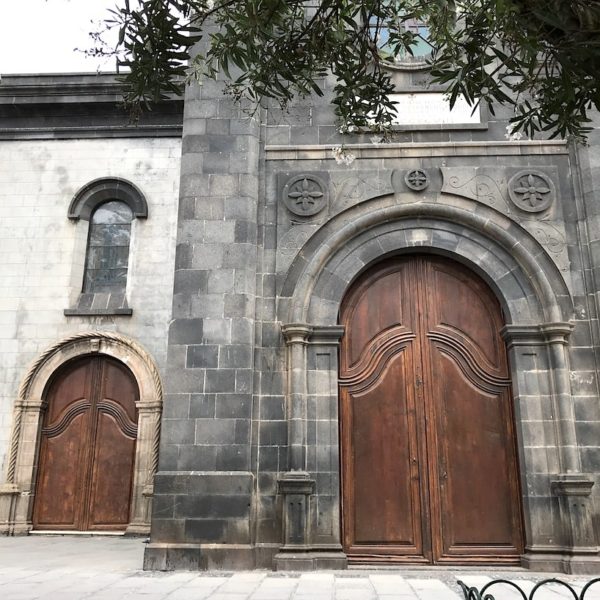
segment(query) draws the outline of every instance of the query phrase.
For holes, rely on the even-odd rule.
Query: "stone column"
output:
[[[151,510],[153,490],[153,480],[158,466],[158,445],[160,434],[161,402],[150,403],[138,402],[138,427],[137,444],[151,451],[139,453],[135,468],[132,496],[131,518],[126,533],[133,535],[147,535],[150,531]]]
[[[600,560],[589,506],[591,493],[594,483],[588,476],[572,474],[568,475],[559,475],[552,482],[552,491],[558,497],[561,520],[563,527],[567,555],[563,562],[563,568],[567,573],[597,574],[600,569]]]
[[[293,472],[304,472],[306,468],[306,374],[306,348],[312,328],[306,325],[296,324],[282,326],[282,331],[287,348],[287,371],[288,375],[287,386],[288,393],[287,398],[287,405],[289,470]]]
[[[528,494],[533,494],[531,498],[525,498],[531,503],[540,503],[546,493],[552,499],[555,507],[558,503],[559,520],[553,526],[562,530],[562,542],[552,535],[552,542],[541,543],[536,539],[528,540],[528,551],[523,560],[524,565],[537,570],[561,570],[568,573],[597,573],[600,565],[589,503],[594,482],[590,476],[581,472],[581,464],[577,442],[574,411],[569,375],[568,341],[573,327],[570,323],[548,323],[535,326],[507,325],[503,332],[514,362],[521,360],[514,350],[519,350],[523,356],[534,356],[539,353],[546,353],[540,359],[546,366],[545,370],[531,371],[529,375],[536,374],[539,380],[535,386],[521,370],[521,365],[513,363],[513,374],[517,382],[527,386],[530,394],[536,389],[541,402],[545,399],[541,389],[547,390],[551,406],[550,417],[554,423],[555,438],[554,442],[557,452],[556,471],[552,472],[552,460],[548,465],[547,480],[550,490],[532,489],[529,484],[531,473],[524,472],[528,483]],[[546,519],[546,523],[539,528],[547,530],[554,512],[549,505],[545,511],[540,511],[540,504],[537,508],[538,519]],[[537,440],[537,444],[550,447],[551,440]],[[534,534],[536,528],[529,522],[528,534]],[[544,406],[539,406],[540,413],[545,414]],[[530,439],[529,444],[536,442]]]
[[[312,500],[316,490],[316,482],[313,475],[307,472],[307,430],[308,416],[307,412],[308,384],[307,348],[316,331],[327,339],[327,332],[322,332],[322,328],[317,328],[304,324],[289,324],[282,327],[282,332],[287,346],[287,393],[288,449],[289,453],[288,472],[282,474],[278,481],[278,493],[283,497],[283,516],[284,542],[279,553],[275,557],[275,567],[279,570],[312,570],[324,568],[346,568],[346,558],[339,545],[327,544],[321,547],[313,542],[312,524],[316,521],[311,514]],[[343,330],[339,327],[334,327],[333,337],[336,345]],[[331,343],[330,335],[327,341]]]
[[[16,415],[13,436],[18,439],[11,440],[11,445],[14,450],[9,457],[8,475],[7,480],[0,491],[2,497],[3,511],[7,511],[7,523],[1,525],[9,535],[20,535],[27,534],[32,528],[32,511],[35,492],[34,488],[36,478],[38,437],[46,406],[42,403],[41,398],[27,401],[18,400],[15,406]]]
[[[284,543],[279,554],[275,558],[276,569],[297,569],[310,568],[311,558],[307,555],[309,544],[310,503],[309,499],[315,489],[315,482],[306,471],[306,348],[312,327],[302,324],[290,324],[281,327],[287,350],[287,378],[286,413],[288,428],[288,472],[282,474],[278,480],[278,493],[283,496],[283,523]]]
[[[574,412],[569,379],[569,363],[567,349],[569,337],[574,327],[568,323],[552,323],[539,326],[547,346],[553,382],[553,402],[555,409],[555,419],[558,425],[561,469],[564,473],[581,473],[581,466],[577,444]]]

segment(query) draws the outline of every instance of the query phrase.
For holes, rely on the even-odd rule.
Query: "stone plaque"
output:
[[[451,111],[446,94],[435,92],[420,92],[418,93],[405,93],[391,94],[390,99],[396,102],[397,113],[393,121],[394,125],[458,125],[481,124],[480,108],[478,106],[473,112],[473,107],[469,106],[464,98],[459,97]]]

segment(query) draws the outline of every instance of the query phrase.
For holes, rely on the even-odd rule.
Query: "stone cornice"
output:
[[[566,141],[560,140],[523,140],[525,141],[437,142],[369,144],[355,144],[349,143],[344,145],[345,150],[358,158],[416,158],[458,156],[500,156],[511,155],[518,156],[529,155],[568,154],[568,149]],[[267,160],[312,160],[335,159],[332,150],[334,145],[267,145],[265,148]]]

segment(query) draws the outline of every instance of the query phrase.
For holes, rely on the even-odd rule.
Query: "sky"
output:
[[[115,60],[87,58],[82,52],[76,52],[74,48],[89,48],[93,44],[88,34],[94,27],[93,21],[100,21],[106,18],[108,9],[113,8],[118,0],[0,0],[0,75],[23,73],[94,72],[98,70],[107,71],[115,71]]]

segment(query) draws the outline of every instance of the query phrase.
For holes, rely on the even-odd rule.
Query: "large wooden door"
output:
[[[346,327],[340,353],[340,388],[342,455],[343,543],[351,562],[381,561],[440,564],[517,563],[522,549],[522,529],[509,374],[505,347],[501,338],[502,312],[496,297],[480,279],[461,265],[440,257],[413,256],[385,261],[367,272],[353,285],[341,307],[341,323]]]
[[[38,476],[33,515],[33,527],[38,530],[123,530],[129,522],[134,456],[137,432],[137,413],[138,387],[130,371],[121,362],[102,356],[82,358],[67,364],[55,377],[46,394],[47,405],[42,431]]]

